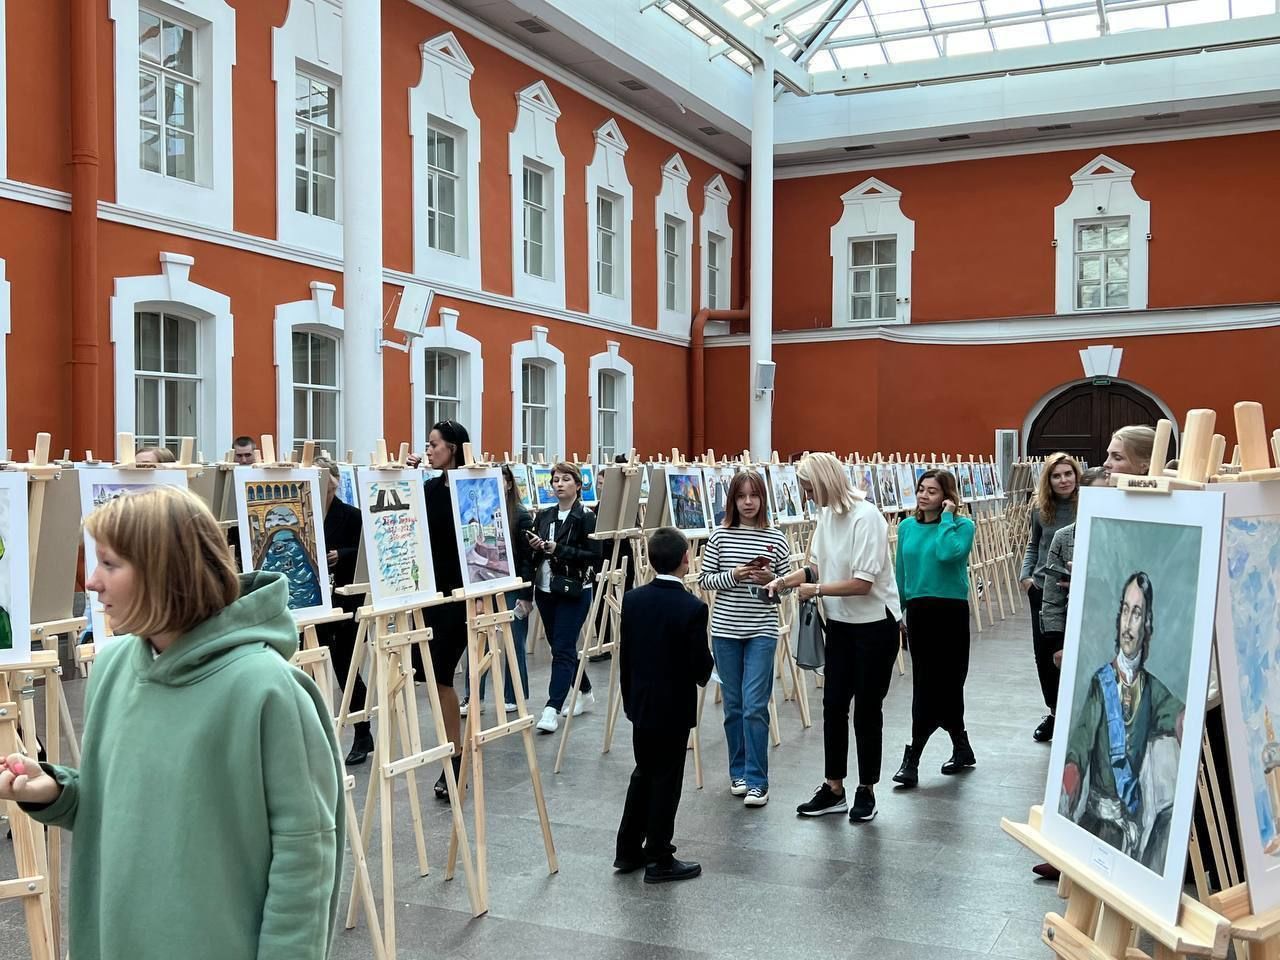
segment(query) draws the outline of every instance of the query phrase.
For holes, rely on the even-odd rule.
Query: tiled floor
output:
[[[821,781],[821,696],[811,689],[815,726],[803,730],[795,703],[781,703],[782,745],[771,752],[771,803],[751,811],[729,795],[719,708],[709,703],[703,721],[705,790],[695,789],[691,761],[676,830],[680,856],[700,860],[705,874],[692,882],[654,887],[611,871],[613,840],[631,766],[629,726],[622,720],[615,750],[602,756],[603,709],[578,719],[562,774],[550,773],[560,736],[536,738],[560,866],[559,874],[549,877],[519,737],[499,741],[487,753],[491,910],[483,919],[471,920],[464,884],[442,879],[448,836],[448,813],[429,793],[434,774],[421,777],[431,875],[419,878],[404,787],[396,794],[397,926],[400,958],[442,960],[558,957],[663,960],[748,957],[913,960],[1045,957],[1038,935],[1042,916],[1058,905],[1054,887],[1031,877],[1033,858],[1000,831],[1001,816],[1023,818],[1042,793],[1048,750],[1029,737],[1042,709],[1031,656],[1028,619],[1024,615],[974,635],[971,673],[967,685],[968,727],[978,758],[978,767],[963,777],[943,778],[937,770],[950,751],[940,732],[924,755],[920,788],[905,795],[889,789],[909,727],[910,675],[895,677],[886,706],[886,746],[878,819],[867,825],[850,824],[845,817],[798,819],[793,810]],[[29,957],[18,906],[0,906],[0,960]],[[336,935],[334,960],[373,956],[364,924]],[[544,652],[531,668],[535,704],[546,685],[549,660]],[[78,718],[83,683],[67,684],[73,711]],[[0,877],[14,876],[8,848],[0,856]],[[369,862],[376,881],[381,869],[375,836]],[[603,689],[607,663],[590,668]],[[357,795],[363,804],[366,766],[358,778]]]

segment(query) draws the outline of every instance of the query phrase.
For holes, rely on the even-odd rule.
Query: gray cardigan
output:
[[[1040,611],[1041,628],[1043,632],[1065,632],[1068,594],[1069,587],[1059,586],[1059,581],[1070,579],[1071,569],[1068,564],[1073,558],[1076,526],[1073,522],[1054,533],[1048,553],[1043,578],[1043,594]]]
[[[1030,518],[1031,527],[1029,539],[1019,578],[1021,580],[1031,578],[1037,588],[1044,589],[1044,570],[1049,549],[1055,533],[1062,528],[1075,522],[1077,503],[1074,499],[1070,501],[1057,501],[1054,521],[1046,526],[1041,521],[1039,511],[1033,507]]]

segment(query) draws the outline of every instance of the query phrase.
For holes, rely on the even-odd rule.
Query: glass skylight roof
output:
[[[810,72],[849,69],[1047,45],[1124,33],[1209,23],[1277,13],[1279,0],[770,0],[711,0],[752,28],[780,20],[782,29],[776,43],[783,55],[804,63]],[[749,58],[726,44],[675,0],[658,0],[657,6],[707,43],[712,53],[722,53],[745,70],[750,70]]]

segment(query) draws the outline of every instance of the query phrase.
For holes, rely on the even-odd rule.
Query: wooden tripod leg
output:
[[[392,714],[394,710],[390,688],[392,665],[399,666],[399,655],[388,656],[384,669],[379,669],[377,678],[378,700],[383,712],[376,734],[376,755],[380,762],[370,775],[379,779],[379,794],[384,939],[387,956],[393,958],[397,956],[396,950],[394,832],[393,784],[385,770],[391,759]]]
[[[44,705],[45,713],[45,743],[48,763],[57,765],[61,763],[61,716],[60,705],[66,700],[60,678],[61,670],[60,666],[55,665],[44,671],[45,689]],[[48,878],[49,882],[51,928],[52,940],[55,950],[61,952],[61,871],[62,831],[58,829],[46,830]]]
[[[805,674],[799,667],[791,653],[789,646],[784,640],[783,644],[785,657],[791,673],[795,695],[799,708],[803,729],[809,729],[812,725],[812,720]]]
[[[776,687],[771,690],[768,702],[769,730],[771,745],[776,748],[781,745],[782,741],[778,716]]]
[[[344,678],[342,695],[336,721],[338,738],[341,741],[344,730],[347,724],[354,692],[354,683],[367,653],[367,643],[369,618],[359,620],[352,654],[346,678]],[[364,711],[367,720],[371,719],[368,690],[366,692],[366,701]]]
[[[375,745],[371,758],[371,767],[366,792],[366,799],[361,820],[361,847],[367,852],[372,834],[375,794],[379,787],[381,779],[380,772],[384,763],[389,762],[382,739],[376,734],[374,740]],[[371,662],[371,674],[366,697],[366,712],[370,711],[381,689],[378,678],[383,671],[378,658],[375,654]],[[354,929],[358,918],[358,905],[354,880],[347,909],[346,929]]]
[[[1204,767],[1213,804],[1214,817],[1208,822],[1219,836],[1226,868],[1219,876],[1220,883],[1224,889],[1243,882],[1236,869],[1237,863],[1229,829],[1224,818],[1225,807],[1216,770],[1216,764],[1206,732],[1202,741],[1202,763]]]
[[[566,714],[553,772],[559,774],[563,761],[579,693],[579,687],[585,674],[587,662],[585,650],[580,650],[578,657],[578,666],[569,693],[569,698],[565,703]]]
[[[354,809],[354,776],[347,776],[344,780],[343,798],[346,826],[354,867],[352,895],[353,899],[358,894],[365,911],[370,931],[375,960],[385,960],[385,946],[376,907],[370,875],[360,828]],[[346,929],[355,927],[353,922]]]
[[[700,741],[699,728],[695,726],[691,731],[690,736],[690,746],[693,752],[695,779],[696,789],[703,789],[704,784],[703,777],[703,770],[701,760],[701,745]]]
[[[396,723],[401,756],[408,756],[421,752],[419,747],[415,744],[406,714],[410,712],[414,712],[414,728],[416,728],[416,711],[414,704],[415,693],[411,682],[404,682],[394,700],[392,713]],[[405,772],[407,790],[418,858],[420,876],[425,876],[429,874],[420,798],[418,790],[415,771],[411,769]]]
[[[607,754],[611,748],[618,707],[621,699],[620,680],[620,636],[615,632],[614,637],[613,654],[611,658],[608,682],[608,694],[606,702],[606,717],[605,734],[602,752]],[[611,610],[610,617],[615,616]]]
[[[60,718],[63,735],[66,740],[70,756],[71,765],[77,767],[81,766],[81,753],[66,697],[65,688],[61,681],[61,675],[59,671],[56,682],[57,694],[57,710]]]
[[[558,873],[558,860],[555,850],[540,775],[540,771],[534,747],[532,730],[527,728],[522,733],[526,756],[546,852],[549,874]],[[519,683],[512,685],[517,697],[517,716],[528,716],[528,709]],[[507,657],[514,662],[515,654],[513,637],[504,631],[504,641]]]

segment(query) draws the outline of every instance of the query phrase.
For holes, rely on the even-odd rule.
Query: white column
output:
[[[773,71],[769,65],[755,64],[752,73],[752,86],[750,242],[750,363],[749,380],[750,424],[749,437],[752,456],[758,461],[767,460],[771,453],[771,416],[772,394],[758,394],[754,387],[757,363],[771,360],[772,315],[774,115],[774,86]]]
[[[345,445],[363,459],[383,434],[383,370],[380,344],[383,308],[382,283],[382,190],[381,29],[380,0],[344,0],[342,15],[342,55],[343,71],[341,95],[342,137],[343,293],[344,322],[342,375]]]

